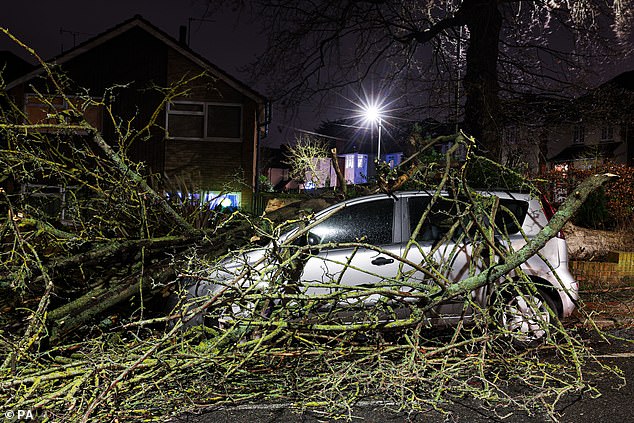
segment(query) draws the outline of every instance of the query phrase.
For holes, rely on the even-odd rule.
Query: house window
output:
[[[354,153],[345,155],[345,179],[350,183],[363,183],[367,182],[367,170],[368,156],[365,154]]]
[[[167,137],[171,139],[196,139],[230,141],[240,141],[242,136],[242,106],[238,104],[228,104],[193,102],[176,102],[168,104],[167,117]]]
[[[582,125],[575,125],[573,129],[573,144],[584,144],[585,140],[585,127]]]
[[[51,132],[56,130],[55,126],[68,124],[69,125],[77,125],[83,120],[91,126],[99,131],[103,131],[103,106],[98,104],[96,100],[88,98],[71,96],[63,97],[59,96],[43,97],[31,94],[27,94],[25,100],[25,114],[27,122],[30,124],[44,125],[38,130],[44,132]],[[70,110],[80,112],[82,116],[75,116]],[[49,129],[45,125],[51,125]]]
[[[601,142],[610,142],[614,141],[614,133],[613,126],[609,125],[608,125],[601,127]]]
[[[217,105],[209,104],[207,107],[207,127],[206,136],[209,138],[241,138],[241,129],[242,111],[240,106],[230,105]]]
[[[386,154],[385,159],[386,161],[389,165],[391,169],[393,169],[398,166],[399,166],[402,160],[403,153],[398,153]]]

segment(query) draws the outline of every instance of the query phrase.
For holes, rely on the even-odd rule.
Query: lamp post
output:
[[[382,112],[380,108],[375,105],[370,105],[364,107],[363,113],[364,111],[365,120],[368,122],[376,123],[378,127],[378,133],[377,156],[377,163],[381,158],[381,143],[382,121]]]

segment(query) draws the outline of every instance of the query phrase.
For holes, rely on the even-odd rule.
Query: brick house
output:
[[[180,40],[176,40],[141,17],[136,16],[54,58],[52,62],[62,70],[72,83],[66,93],[70,101],[81,101],[80,93],[104,100],[113,115],[139,133],[123,147],[129,158],[145,164],[145,172],[160,176],[160,182],[167,191],[177,186],[210,197],[216,197],[221,193],[236,206],[251,208],[257,179],[259,142],[266,134],[269,121],[269,104],[264,96],[217,67],[187,47],[184,32],[181,27]],[[30,123],[46,122],[47,108],[35,94],[33,87],[50,95],[55,108],[62,109],[67,106],[46,85],[43,68],[39,67],[6,85],[8,93],[24,111]],[[85,109],[84,117],[102,132],[104,139],[113,145],[120,145],[121,138],[115,125],[102,104]],[[155,122],[150,128],[144,128],[153,118]],[[165,101],[169,91],[169,101]]]

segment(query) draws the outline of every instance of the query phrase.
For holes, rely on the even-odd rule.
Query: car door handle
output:
[[[380,266],[393,263],[394,261],[394,259],[382,257],[379,257],[375,259],[370,262],[374,265]]]

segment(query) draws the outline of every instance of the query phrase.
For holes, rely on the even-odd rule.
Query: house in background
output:
[[[312,134],[324,142],[329,150],[336,147],[339,166],[348,185],[371,183],[376,175],[375,162],[377,158],[378,136],[376,129],[361,126],[353,119],[344,119],[325,122]],[[387,163],[393,169],[400,165],[420,147],[416,143],[424,143],[441,135],[452,135],[456,133],[456,123],[445,124],[430,118],[417,123],[383,122],[386,127],[382,130],[381,147],[381,160]],[[282,144],[281,148],[270,152],[277,159],[265,160],[263,168],[267,177],[275,187],[275,191],[320,188],[333,188],[337,186],[338,180],[332,160],[328,158],[313,159],[314,174],[307,172],[304,181],[311,181],[303,186],[291,181],[289,165],[283,161],[288,146]],[[449,141],[434,144],[432,148],[436,153],[445,154],[453,143]]]
[[[73,84],[73,92],[66,92],[70,102],[80,102],[87,92],[94,98],[105,99],[113,115],[124,122],[131,122],[133,129],[139,131],[154,117],[156,124],[149,129],[148,137],[137,137],[123,148],[131,160],[144,163],[147,174],[162,175],[161,183],[168,192],[178,186],[228,205],[250,208],[257,183],[259,142],[266,134],[269,117],[269,105],[265,97],[219,68],[187,47],[185,32],[181,29],[180,40],[176,40],[141,17],[135,17],[57,56],[52,62],[61,68]],[[58,111],[68,107],[55,92],[45,87],[44,69],[39,67],[6,85],[8,93],[25,112],[30,123],[45,123],[51,103]],[[87,120],[102,133],[106,141],[116,146],[120,140],[117,128],[102,106],[94,106],[85,112]],[[50,104],[44,106],[32,88],[51,93]],[[171,87],[179,87],[172,91],[168,102],[164,103],[166,92]]]
[[[588,166],[606,161],[634,166],[634,70],[624,73],[576,98],[564,99],[540,95],[526,94],[504,102],[505,119],[502,129],[502,140],[506,163],[523,162],[529,164],[529,170],[535,173],[548,167]]]
[[[356,119],[343,119],[335,121],[324,122],[316,132],[321,135],[330,148],[337,148],[339,164],[347,184],[363,184],[375,179],[376,173],[374,164],[377,159],[378,145],[378,135],[377,128],[361,126]],[[392,168],[398,166],[403,160],[406,148],[405,139],[411,128],[384,122],[381,132],[381,160],[388,162]],[[335,171],[331,170],[330,186],[336,186],[337,182]]]
[[[552,140],[549,144],[550,162],[554,164],[567,164],[575,166],[587,166],[597,162],[609,161],[634,166],[634,71],[629,71],[621,74],[574,100],[571,105],[572,113],[569,121],[552,128]]]

